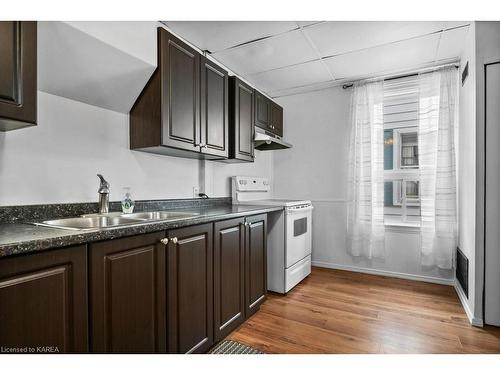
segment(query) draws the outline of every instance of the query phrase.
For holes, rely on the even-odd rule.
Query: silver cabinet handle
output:
[[[161,243],[165,245],[167,245],[169,241],[169,240],[168,238],[164,238],[160,240]]]
[[[178,238],[176,237],[174,237],[169,240],[171,240],[173,244],[177,244],[178,240]]]

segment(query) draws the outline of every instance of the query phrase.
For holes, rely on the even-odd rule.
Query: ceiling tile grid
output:
[[[260,21],[251,21],[170,22],[166,21],[165,24],[174,32],[201,49],[212,51],[212,57],[268,94],[286,91],[303,87],[308,89],[315,85],[324,86],[328,82],[332,83],[367,78],[390,72],[401,71],[458,59],[461,53],[470,22],[450,21]]]

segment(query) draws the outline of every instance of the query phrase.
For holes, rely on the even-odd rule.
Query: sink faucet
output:
[[[109,184],[104,178],[101,174],[97,174],[100,180],[100,185],[98,190],[99,196],[99,203],[98,201],[99,209],[99,214],[109,213],[109,194],[110,190],[109,189],[110,185]]]

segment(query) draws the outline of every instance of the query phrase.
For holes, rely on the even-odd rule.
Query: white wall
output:
[[[371,261],[350,256],[346,251],[346,212],[347,162],[348,154],[350,90],[335,87],[328,89],[280,98],[277,100],[284,108],[284,138],[294,146],[290,152],[278,152],[274,154],[275,196],[291,198],[307,198],[312,200],[315,207],[313,218],[313,251],[312,258],[316,265],[388,274],[449,283],[454,279],[452,270],[440,272],[436,269],[425,269],[421,266],[420,255],[419,233],[414,231],[388,230],[386,234],[386,247],[387,255],[385,261]]]
[[[0,205],[17,205],[68,202],[88,202],[97,200],[98,179],[95,173],[102,173],[111,185],[110,200],[121,200],[123,186],[131,186],[134,199],[192,198],[194,186],[207,186],[208,196],[230,196],[228,177],[241,171],[251,175],[262,173],[272,178],[272,153],[257,153],[256,162],[238,166],[226,165],[222,163],[200,161],[193,159],[177,158],[129,150],[128,115],[127,115],[38,91],[38,125],[0,134]]]
[[[246,176],[266,177],[273,180],[273,156],[276,151],[261,151],[255,150],[255,159],[254,163],[230,163],[211,161],[205,161],[206,166],[205,171],[206,175],[205,184],[205,189],[208,195],[218,197],[231,196],[231,182],[230,177],[235,175]]]
[[[458,195],[459,237],[459,246],[469,261],[469,294],[466,299],[468,314],[473,317],[475,292],[474,288],[475,270],[475,242],[476,228],[475,224],[476,210],[475,205],[476,189],[474,176],[476,172],[475,158],[476,150],[475,144],[476,134],[475,128],[476,102],[476,78],[475,73],[476,69],[475,46],[475,26],[473,22],[468,30],[461,57],[460,72],[463,72],[466,63],[469,62],[469,75],[463,86],[460,85],[459,96],[460,109],[459,118],[458,176]]]

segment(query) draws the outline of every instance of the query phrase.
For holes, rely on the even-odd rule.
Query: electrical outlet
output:
[[[193,196],[194,198],[198,198],[199,196],[199,188],[198,186],[194,186],[193,189]]]

